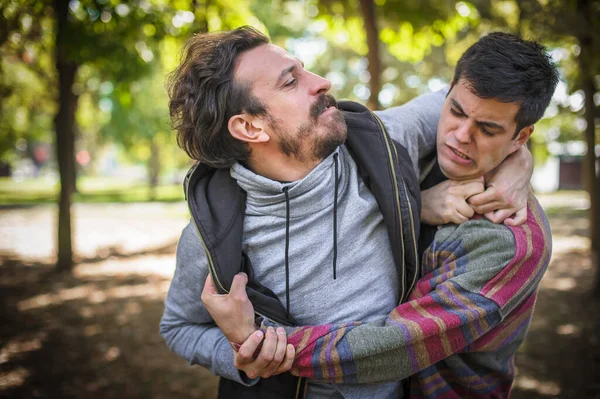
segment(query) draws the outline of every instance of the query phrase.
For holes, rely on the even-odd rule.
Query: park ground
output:
[[[187,208],[183,202],[105,204],[85,202],[74,205],[74,223],[77,266],[72,274],[57,274],[53,269],[56,207],[50,204],[21,206],[7,205],[0,208],[0,398],[215,398],[217,379],[206,369],[189,365],[168,350],[158,333],[158,326],[174,265],[177,238],[188,220]],[[565,192],[539,197],[549,215],[554,239],[552,262],[542,282],[530,332],[516,359],[518,371],[512,398],[600,398],[600,302],[592,299],[594,271],[591,265],[587,236],[586,196],[579,192]]]

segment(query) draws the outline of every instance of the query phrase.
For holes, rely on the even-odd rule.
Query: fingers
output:
[[[286,353],[283,361],[277,369],[272,375],[276,375],[289,371],[292,367],[295,356],[295,349],[293,345],[291,344],[287,344]]]
[[[248,276],[244,273],[239,273],[234,276],[231,286],[230,290],[230,294],[234,297],[238,299],[247,299],[246,289],[246,285],[248,281]]]
[[[240,347],[238,353],[234,353],[234,363],[235,367],[245,372],[249,378],[254,378],[258,377],[265,378],[286,372],[291,369],[295,355],[295,350],[293,345],[287,343],[287,336],[285,330],[279,326],[276,331],[273,327],[269,327],[263,339],[263,334],[258,331],[253,334]],[[259,352],[256,356],[257,348],[259,348]],[[258,346],[262,343],[262,347]]]
[[[202,302],[206,304],[206,300],[207,300],[213,295],[218,295],[218,292],[215,286],[212,278],[211,273],[208,273],[203,289],[201,296],[201,298]]]
[[[517,211],[516,214],[512,217],[510,217],[504,220],[504,225],[515,227],[521,225],[526,222],[527,218],[527,208],[526,206]]]
[[[498,194],[494,186],[489,186],[486,190],[478,194],[471,196],[468,201],[472,206],[476,207],[480,207],[493,202],[496,202]],[[480,213],[486,213],[492,211],[487,209],[487,212],[477,212]]]
[[[474,216],[474,211],[472,207],[467,203],[463,201],[456,204],[456,216],[460,219],[458,224],[459,224],[469,219]],[[456,223],[458,222],[453,222]]]
[[[475,212],[479,214],[485,214],[506,207],[506,206],[507,205],[497,201],[493,201],[479,206],[475,205],[471,205]]]
[[[250,341],[252,338],[253,343],[244,349],[245,342],[240,348],[238,354],[240,359],[240,363],[244,367],[239,367],[234,363],[237,367],[245,371],[249,378],[255,378],[259,376],[262,376],[265,369],[273,359],[274,357],[277,345],[277,336],[273,327],[268,327],[266,334],[264,336],[264,340],[256,358],[254,358],[254,354],[258,345],[253,337],[254,333],[246,342]],[[253,352],[249,351],[254,348]]]
[[[473,196],[484,192],[485,188],[483,182],[483,178],[479,179],[466,181],[461,183],[463,194],[463,198],[467,199],[468,198]]]
[[[257,376],[250,376],[249,372],[246,370],[247,366],[254,362],[254,354],[256,350],[259,346],[263,339],[264,335],[262,331],[258,330],[251,335],[240,347],[238,351],[234,356],[234,366],[237,368],[246,372],[250,378],[254,378]]]
[[[502,223],[506,219],[514,214],[516,210],[514,209],[503,209],[495,211],[486,213],[483,215],[489,220],[496,224]]]
[[[275,351],[274,355],[272,359],[260,374],[261,378],[266,378],[274,375],[278,368],[280,366],[286,355],[287,347],[287,336],[285,330],[280,327],[276,329],[277,338],[277,342]]]

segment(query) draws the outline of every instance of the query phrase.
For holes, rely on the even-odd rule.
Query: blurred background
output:
[[[528,338],[517,356],[518,371],[513,398],[600,398],[600,289],[598,251],[600,247],[600,137],[600,0],[478,0],[457,2],[444,0],[125,0],[1,0],[0,9],[0,398],[214,398],[217,381],[206,369],[191,366],[168,351],[157,330],[173,269],[177,238],[189,220],[181,182],[191,162],[177,146],[169,124],[165,76],[177,66],[180,48],[191,34],[253,25],[305,63],[306,68],[331,80],[335,97],[356,100],[375,110],[401,104],[419,95],[448,85],[459,56],[482,35],[499,29],[544,43],[561,71],[561,81],[543,119],[538,123],[530,145],[536,167],[531,183],[550,218],[554,239],[552,264],[542,283],[536,312]]]

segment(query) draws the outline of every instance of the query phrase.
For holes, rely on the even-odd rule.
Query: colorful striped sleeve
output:
[[[408,301],[396,307],[386,319],[379,322],[363,324],[357,322],[288,328],[288,341],[296,347],[296,357],[291,372],[296,375],[339,383],[363,383],[393,381],[404,379],[456,353],[468,351],[470,346],[501,323],[513,308],[530,296],[536,288],[549,260],[549,233],[535,217],[533,209],[526,224],[518,228],[510,228],[483,220],[472,220],[457,226],[446,226],[438,231],[435,241],[425,254],[423,267],[425,275],[419,280]]]

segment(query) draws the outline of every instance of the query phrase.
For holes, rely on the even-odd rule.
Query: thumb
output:
[[[527,207],[525,206],[515,213],[514,217],[505,219],[504,223],[508,226],[514,227],[519,226],[526,222],[527,220]]]
[[[203,286],[202,296],[204,297],[207,295],[216,295],[219,293],[218,292],[215,285],[214,284],[211,273],[209,272],[205,281],[204,288]]]
[[[242,272],[235,275],[233,279],[230,291],[230,295],[231,294],[235,296],[243,294],[245,297],[246,293],[246,287],[248,280],[248,278],[246,274]]]

